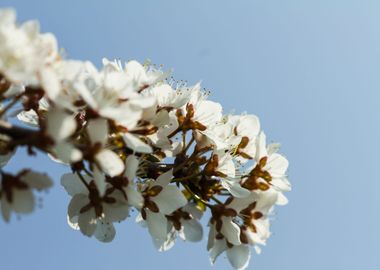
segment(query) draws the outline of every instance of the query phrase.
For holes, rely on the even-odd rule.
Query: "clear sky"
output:
[[[259,116],[269,139],[282,142],[282,151],[290,161],[290,178],[294,190],[288,194],[290,204],[277,209],[272,228],[273,234],[262,254],[253,257],[249,269],[325,270],[334,269],[353,269],[380,270],[380,195],[380,154],[380,2],[375,0],[301,0],[203,1],[199,0],[185,1],[68,1],[19,1],[1,0],[0,7],[11,6],[15,7],[21,20],[37,18],[41,23],[43,31],[53,31],[70,58],[89,59],[100,65],[101,57],[142,60],[149,58],[155,63],[174,69],[174,77],[194,83],[201,79],[205,87],[212,91],[211,99],[222,103],[226,112],[249,112]],[[197,244],[178,243],[173,249],[166,253],[158,253],[152,245],[147,231],[136,225],[132,219],[119,225],[116,238],[111,244],[102,244],[70,229],[66,223],[66,211],[69,198],[59,184],[59,176],[68,169],[52,163],[46,158],[28,159],[21,152],[7,168],[12,171],[25,166],[50,170],[56,186],[44,198],[43,209],[20,219],[13,218],[10,225],[0,221],[0,269],[38,269],[42,270],[81,269],[146,269],[189,270],[210,268],[205,241]],[[230,269],[228,261],[220,257],[214,269]]]

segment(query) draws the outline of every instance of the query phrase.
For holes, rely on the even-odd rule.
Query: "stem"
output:
[[[224,205],[223,204],[225,203],[223,203],[218,199],[215,197],[213,196],[209,199],[211,199],[217,203],[220,204]]]
[[[193,135],[191,139],[186,146],[182,151],[184,154],[186,153],[194,141],[195,141],[194,137]]]
[[[48,148],[49,150],[49,144],[44,144],[40,143],[40,132],[35,130],[27,129],[20,127],[16,126],[12,126],[10,123],[0,119],[0,134],[4,134],[12,139],[8,142],[11,149],[18,146],[26,146],[30,148],[34,147],[44,152],[49,153]]]
[[[174,173],[180,170],[189,162],[193,161],[193,159],[197,156],[198,152],[194,151],[189,158],[182,163],[176,167],[174,167],[173,172]]]
[[[183,153],[185,148],[186,150],[186,132],[184,131],[182,131],[182,140],[183,146],[182,144],[183,149],[182,147],[182,151]]]
[[[187,185],[183,185],[186,190],[191,194],[194,199],[200,201],[204,204],[209,207],[211,207],[213,206],[208,203],[208,202],[204,200],[192,191],[191,190]]]
[[[170,134],[168,136],[169,139],[176,135],[181,129],[179,126],[176,130],[175,130]]]
[[[203,174],[201,173],[203,172],[201,172],[188,176],[179,178],[175,178],[172,180],[171,181],[172,183],[177,182],[179,182],[191,179],[196,177]]]
[[[89,191],[90,189],[89,185],[81,174],[77,171],[76,173],[81,181],[85,186]]]
[[[93,177],[93,175],[89,170],[85,168],[85,166],[83,166],[84,168],[83,169],[84,171],[88,176]]]
[[[37,133],[36,131],[28,129],[22,128],[23,127],[12,126],[10,123],[3,120],[0,120],[0,133],[4,134],[12,138],[12,139],[19,140],[31,138],[31,137],[36,135]]]

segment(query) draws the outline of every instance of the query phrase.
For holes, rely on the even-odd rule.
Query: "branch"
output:
[[[22,140],[29,139],[36,136],[38,132],[33,130],[28,129],[16,126],[14,126],[8,122],[4,121],[5,120],[0,120],[0,133],[6,135],[11,138],[15,140]]]

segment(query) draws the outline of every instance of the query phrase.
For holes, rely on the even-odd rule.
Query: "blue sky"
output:
[[[380,30],[380,1],[358,0],[305,0],[199,1],[71,1],[18,1],[2,0],[0,7],[15,7],[21,20],[37,18],[41,23],[43,31],[53,31],[70,58],[88,59],[100,65],[101,57],[143,60],[147,58],[167,68],[173,68],[175,77],[193,83],[202,80],[204,86],[211,91],[211,99],[223,104],[225,112],[249,112],[259,116],[269,139],[282,142],[282,151],[290,161],[290,179],[293,185],[289,205],[277,209],[272,228],[273,234],[262,254],[252,257],[250,269],[347,269],[380,270],[380,260],[378,244],[380,237],[380,177],[377,173],[380,162]],[[59,184],[59,176],[68,170],[42,157],[30,159],[21,151],[9,165],[8,170],[12,171],[25,166],[50,171],[56,185],[44,198],[43,208],[32,215],[13,219],[10,224],[0,223],[0,251],[1,269],[105,269],[179,269],[210,269],[205,242],[197,244],[184,244],[180,242],[168,253],[160,253],[155,250],[146,231],[130,220],[119,225],[116,240],[110,244],[103,244],[83,236],[67,227],[65,214],[69,198]],[[220,257],[214,269],[231,269],[227,261]]]

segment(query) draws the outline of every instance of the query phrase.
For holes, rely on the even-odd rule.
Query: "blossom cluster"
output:
[[[208,220],[208,241],[207,248],[212,263],[224,252],[234,269],[243,269],[248,266],[252,246],[258,253],[270,235],[270,218],[275,205],[283,205],[288,202],[283,193],[290,190],[290,184],[287,179],[288,160],[278,152],[280,144],[268,144],[258,118],[250,114],[224,114],[220,104],[208,99],[208,93],[198,84],[189,86],[169,78],[170,74],[148,63],[112,61],[104,59],[100,68],[88,61],[66,59],[60,55],[55,37],[49,33],[40,33],[38,23],[33,21],[17,25],[14,10],[6,9],[0,11],[0,96],[3,105],[0,110],[0,163],[3,168],[18,147],[26,147],[31,156],[37,151],[47,153],[52,160],[69,166],[71,172],[62,176],[61,183],[71,198],[67,214],[68,225],[89,237],[93,236],[100,241],[109,242],[114,239],[116,232],[114,224],[131,218],[131,208],[137,212],[136,221],[148,230],[157,249],[163,251],[170,249],[178,237],[188,242],[199,242],[203,237],[202,217]],[[20,214],[33,212],[34,204],[33,190],[44,190],[50,188],[52,182],[47,175],[26,169],[14,176],[1,169],[0,192],[0,204],[4,220],[9,222],[11,211]],[[15,116],[29,127],[13,126],[6,118]],[[15,109],[16,104],[21,104],[21,109]]]

